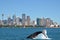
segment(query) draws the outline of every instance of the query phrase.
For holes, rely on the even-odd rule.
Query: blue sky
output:
[[[59,23],[60,23],[60,0],[0,0],[0,20],[2,18],[1,15],[3,12],[5,16],[4,15],[5,19],[6,19],[9,14],[11,16],[15,14],[20,17],[23,16],[20,14],[24,13],[25,13],[25,14],[30,16],[32,20],[35,20],[38,16],[40,18],[45,17],[46,18],[50,18],[55,21]]]

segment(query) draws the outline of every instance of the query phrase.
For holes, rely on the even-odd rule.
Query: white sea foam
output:
[[[50,39],[52,38],[48,38],[47,34],[45,37],[44,34],[43,35],[42,33],[38,35],[34,38],[33,39]],[[47,38],[46,37],[47,35]]]

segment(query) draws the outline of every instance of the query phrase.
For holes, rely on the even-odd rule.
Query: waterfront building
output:
[[[27,22],[27,18],[25,21],[25,26],[28,26]]]
[[[26,27],[25,26],[26,18],[26,15],[24,14],[22,14],[22,26]]]
[[[13,21],[9,15],[7,22],[8,25],[13,25]]]
[[[54,22],[54,27],[58,27],[58,23],[56,22]]]
[[[2,13],[2,21],[1,19],[2,23],[1,21],[2,25],[4,25],[4,21],[3,23],[4,17],[4,13]]]
[[[8,25],[8,20],[3,20],[4,24],[4,25]]]
[[[40,21],[40,26],[46,26],[46,19],[45,18],[41,18]]]
[[[2,21],[0,19],[0,25],[2,25]]]
[[[4,23],[2,19],[1,21],[1,25],[5,24]]]
[[[16,25],[16,15],[13,15],[13,25]]]
[[[46,27],[51,27],[49,26],[53,25],[53,21],[49,18],[46,18]]]
[[[40,20],[42,19],[38,18],[37,17],[36,23],[37,21],[37,26],[40,26]]]
[[[22,26],[22,19],[20,17],[20,26]]]
[[[35,27],[35,20],[32,21],[32,26]]]
[[[31,25],[30,24],[30,16],[27,16],[27,26]]]
[[[16,25],[20,25],[20,18],[18,16],[16,19]]]

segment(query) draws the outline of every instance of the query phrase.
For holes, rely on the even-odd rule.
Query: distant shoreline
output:
[[[26,27],[22,26],[0,26],[0,28],[60,28],[60,27],[52,27],[40,26],[24,26]]]

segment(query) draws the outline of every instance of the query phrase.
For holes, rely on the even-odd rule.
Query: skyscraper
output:
[[[35,27],[35,20],[32,21],[32,26]]]
[[[50,27],[51,24],[53,24],[53,22],[50,18],[46,18],[46,26],[49,27]]]
[[[15,26],[16,22],[16,15],[13,15],[13,23]]]
[[[31,25],[30,24],[30,16],[27,16],[27,26]]]
[[[8,25],[10,25],[11,21],[11,17],[8,17]]]
[[[2,26],[4,24],[3,19],[4,21],[4,14],[2,14]]]
[[[25,14],[22,14],[22,26],[25,26],[26,16]]]
[[[18,16],[16,19],[16,24],[19,25],[20,25],[20,18]]]
[[[37,20],[37,26],[40,26],[40,18],[37,18],[36,22]]]
[[[46,26],[46,19],[43,17],[40,21],[40,26]]]

